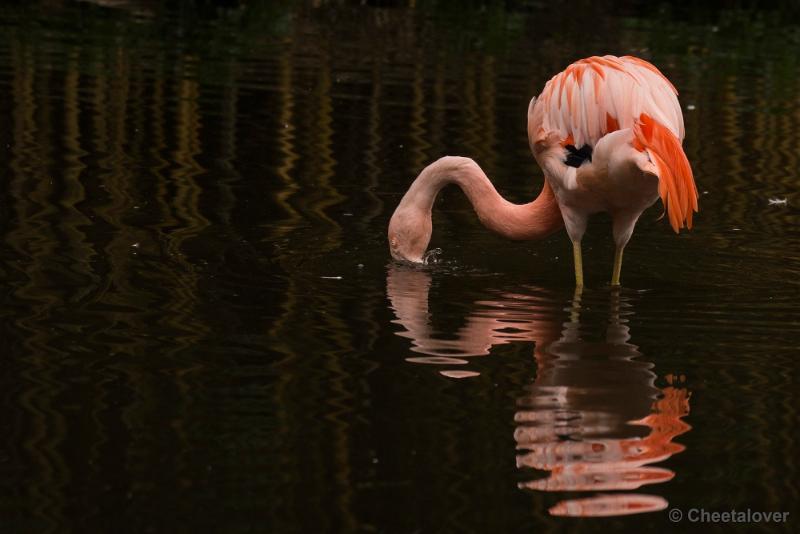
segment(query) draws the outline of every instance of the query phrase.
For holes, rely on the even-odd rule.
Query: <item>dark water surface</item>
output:
[[[791,12],[681,9],[632,3],[583,2],[568,10],[545,3],[514,8],[426,2],[411,8],[268,3],[216,7],[207,3],[106,2],[119,8],[55,1],[0,6],[0,274],[2,278],[0,390],[0,530],[10,532],[401,532],[683,531],[698,524],[669,522],[668,509],[791,511],[798,509],[800,289],[800,32]],[[574,296],[570,243],[563,232],[539,243],[508,243],[483,229],[459,190],[446,190],[435,208],[433,245],[443,249],[439,263],[417,270],[389,262],[385,234],[389,215],[423,165],[446,153],[474,157],[510,201],[529,201],[539,190],[543,177],[529,153],[525,128],[527,102],[551,76],[577,58],[604,53],[641,55],[657,64],[679,89],[686,119],[686,148],[702,196],[694,230],[675,236],[655,206],[642,217],[626,253],[621,292],[608,289],[613,251],[608,217],[597,216],[584,239],[587,290]],[[702,525],[705,529],[800,530],[800,516],[783,525]]]

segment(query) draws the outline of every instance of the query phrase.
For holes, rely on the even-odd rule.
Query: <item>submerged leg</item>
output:
[[[582,255],[581,248],[581,244],[580,240],[572,240],[573,248],[574,265],[575,275],[575,282],[577,288],[582,288],[584,283],[583,278]]]
[[[570,324],[579,326],[580,315],[583,286],[581,285],[576,285],[573,296],[570,312]],[[576,331],[578,330],[572,329]]]
[[[624,245],[616,247],[611,283],[612,286],[619,286],[620,284],[621,266],[623,257]]]

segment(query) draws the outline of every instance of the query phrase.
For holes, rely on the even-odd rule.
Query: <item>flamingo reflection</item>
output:
[[[494,298],[474,302],[462,328],[450,335],[443,335],[432,329],[428,304],[431,276],[427,271],[391,265],[387,278],[387,294],[398,324],[406,330],[397,334],[412,340],[412,351],[422,355],[408,358],[409,362],[449,367],[439,372],[451,378],[466,378],[479,374],[468,366],[470,358],[488,355],[493,346],[518,341],[534,342],[537,376],[517,400],[515,436],[518,468],[545,475],[518,484],[523,489],[552,492],[597,492],[622,491],[626,493],[597,493],[585,498],[563,500],[548,510],[554,516],[612,516],[664,510],[668,501],[657,496],[632,492],[643,486],[666,482],[674,477],[674,471],[654,465],[685,449],[673,439],[691,429],[681,418],[689,413],[689,392],[682,385],[683,377],[665,376],[666,386],[658,389],[652,363],[643,360],[637,347],[629,343],[630,333],[626,318],[633,314],[631,301],[612,291],[604,339],[589,342],[580,321],[582,294],[576,293],[567,311],[556,296],[538,288],[526,288],[524,293],[500,293]]]

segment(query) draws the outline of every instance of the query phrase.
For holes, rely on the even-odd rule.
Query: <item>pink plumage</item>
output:
[[[576,147],[586,144],[594,146],[601,137],[608,133],[608,123],[616,121],[617,129],[633,128],[635,122],[642,113],[646,114],[666,127],[682,142],[684,135],[684,125],[676,89],[652,64],[635,57],[594,56],[574,63],[547,82],[534,108],[534,125],[547,132],[558,132],[562,138],[572,137]]]

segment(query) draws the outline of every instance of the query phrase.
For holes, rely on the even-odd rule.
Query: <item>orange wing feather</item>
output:
[[[698,211],[697,192],[691,168],[680,142],[670,130],[646,114],[642,113],[634,126],[635,143],[634,148],[640,151],[645,151],[658,169],[659,179],[659,194],[668,213],[670,223],[676,234],[686,224],[687,228],[692,229],[692,213]]]

